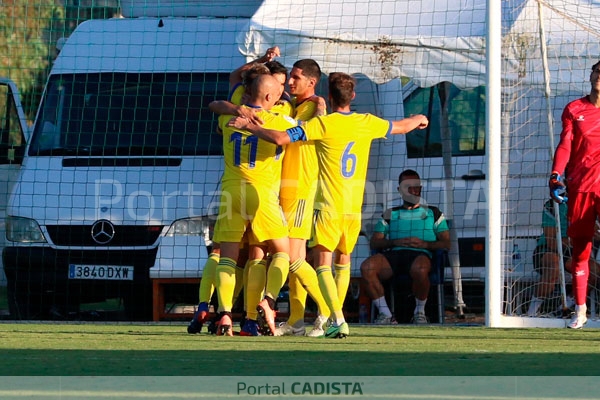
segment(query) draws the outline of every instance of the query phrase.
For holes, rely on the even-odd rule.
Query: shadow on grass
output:
[[[277,351],[256,349],[257,350],[235,351],[216,351],[207,349],[166,351],[162,350],[151,351],[137,350],[0,350],[0,375],[10,376],[25,375],[43,376],[54,375],[105,376],[272,376],[504,376],[562,376],[574,372],[578,375],[592,376],[600,375],[600,365],[597,354],[539,353],[428,353],[394,353],[355,351]]]

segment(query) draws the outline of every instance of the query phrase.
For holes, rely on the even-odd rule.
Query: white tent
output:
[[[418,86],[427,87],[443,81],[451,82],[461,88],[470,88],[485,84],[486,0],[333,0],[327,1],[265,0],[252,18],[247,31],[237,37],[241,53],[253,59],[263,54],[271,45],[280,45],[286,66],[301,58],[314,58],[325,72],[337,71],[363,74],[380,83],[402,76],[411,78]],[[589,71],[590,62],[600,56],[600,3],[575,0],[516,0],[502,2],[503,58],[503,79],[508,83],[517,79],[526,79],[530,84],[544,87],[539,45],[538,2],[542,5],[548,57],[551,62],[552,91],[587,90],[584,77],[581,87],[572,88],[570,74]],[[523,70],[541,72],[532,76],[522,77]],[[526,68],[524,63],[540,63]]]

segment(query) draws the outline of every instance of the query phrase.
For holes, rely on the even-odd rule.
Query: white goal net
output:
[[[20,89],[26,116],[32,127],[32,136],[18,133],[9,98],[12,86],[3,85],[0,160],[7,170],[0,192],[0,217],[12,216],[10,240],[1,232],[6,257],[0,287],[7,287],[8,307],[15,318],[45,318],[52,309],[79,310],[85,296],[98,289],[98,298],[122,298],[136,319],[148,319],[153,303],[151,285],[155,279],[199,279],[210,250],[210,219],[222,170],[221,144],[215,131],[216,117],[208,109],[209,101],[227,98],[230,71],[244,63],[262,56],[269,47],[279,46],[282,55],[277,59],[290,70],[295,61],[308,57],[318,61],[323,73],[344,72],[355,75],[358,83],[353,109],[393,120],[421,112],[431,119],[429,129],[373,142],[366,185],[361,239],[353,257],[352,276],[360,279],[360,262],[369,255],[368,240],[383,210],[399,204],[396,179],[405,168],[417,170],[423,180],[423,202],[441,208],[450,224],[452,243],[445,272],[447,306],[460,313],[471,310],[498,316],[492,326],[564,326],[571,302],[571,277],[561,264],[569,262],[568,255],[533,264],[539,237],[557,226],[552,207],[546,207],[551,161],[561,128],[560,117],[565,104],[588,93],[590,68],[600,57],[600,4],[595,1],[563,0],[264,0],[248,1],[138,0],[72,3],[44,0],[33,13],[25,1],[15,1],[0,12],[1,29],[7,32],[0,40],[7,62],[0,65],[0,75],[12,79]],[[133,200],[117,211],[115,197],[90,207],[93,192],[79,197],[83,188],[100,188],[87,181],[85,187],[73,183],[87,173],[106,180],[109,165],[112,183],[104,185]],[[489,134],[486,130],[486,104],[500,104],[499,132],[500,178],[491,175]],[[500,51],[497,69],[486,71],[489,28],[486,11],[491,4],[499,5]],[[144,237],[128,234],[118,246],[93,241],[88,232],[104,219]],[[135,279],[67,279],[67,268],[101,266],[134,274]],[[597,288],[592,274],[588,307],[593,325],[597,316]],[[169,203],[171,191],[177,199],[156,218],[150,212],[157,197]],[[488,83],[495,78],[501,82],[500,98],[488,98]],[[501,210],[490,210],[490,188],[499,189]],[[194,207],[181,207],[184,192],[200,196]],[[39,260],[51,260],[57,271],[40,273]],[[23,172],[21,164],[25,156],[38,160],[22,166],[41,165],[39,170]],[[501,237],[488,238],[489,223],[500,224]],[[501,250],[486,259],[492,239]],[[20,200],[8,201],[13,187],[18,187]],[[327,97],[325,78],[316,94]],[[44,256],[23,256],[40,247]],[[500,221],[489,222],[489,212],[500,214]],[[357,285],[349,298],[361,296]],[[189,296],[195,304],[195,287]]]

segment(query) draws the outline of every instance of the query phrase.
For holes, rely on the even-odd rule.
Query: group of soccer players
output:
[[[350,257],[361,228],[361,212],[371,140],[391,134],[405,134],[417,128],[424,129],[429,123],[425,116],[417,115],[397,121],[388,121],[372,115],[351,112],[350,104],[355,95],[355,80],[346,73],[331,73],[328,77],[330,113],[325,115],[325,101],[314,93],[322,72],[314,60],[306,59],[295,62],[288,80],[282,65],[273,60],[280,52],[275,46],[258,60],[241,67],[232,74],[230,104],[218,102],[210,108],[220,113],[219,126],[222,132],[225,170],[222,180],[222,197],[213,239],[217,248],[210,256],[203,273],[198,311],[188,327],[190,333],[199,332],[208,315],[208,304],[214,283],[218,298],[217,334],[233,335],[231,312],[234,300],[242,285],[247,316],[240,334],[249,336],[305,334],[304,311],[307,293],[315,300],[319,310],[315,325],[308,335],[342,339],[350,334],[342,308],[350,280]],[[289,274],[290,318],[279,327],[275,327],[275,301]],[[240,257],[240,244],[246,242],[248,247],[245,268],[239,269],[246,257]],[[283,92],[287,80],[291,98]],[[307,240],[311,256],[306,258]]]

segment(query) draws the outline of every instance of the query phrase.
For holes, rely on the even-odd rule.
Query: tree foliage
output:
[[[0,9],[0,54],[4,54],[0,61],[0,76],[8,77],[16,83],[19,88],[24,106],[29,118],[33,117],[47,74],[51,61],[55,55],[55,46],[56,38],[62,36],[65,26],[65,9],[60,1],[52,0],[4,0]]]

